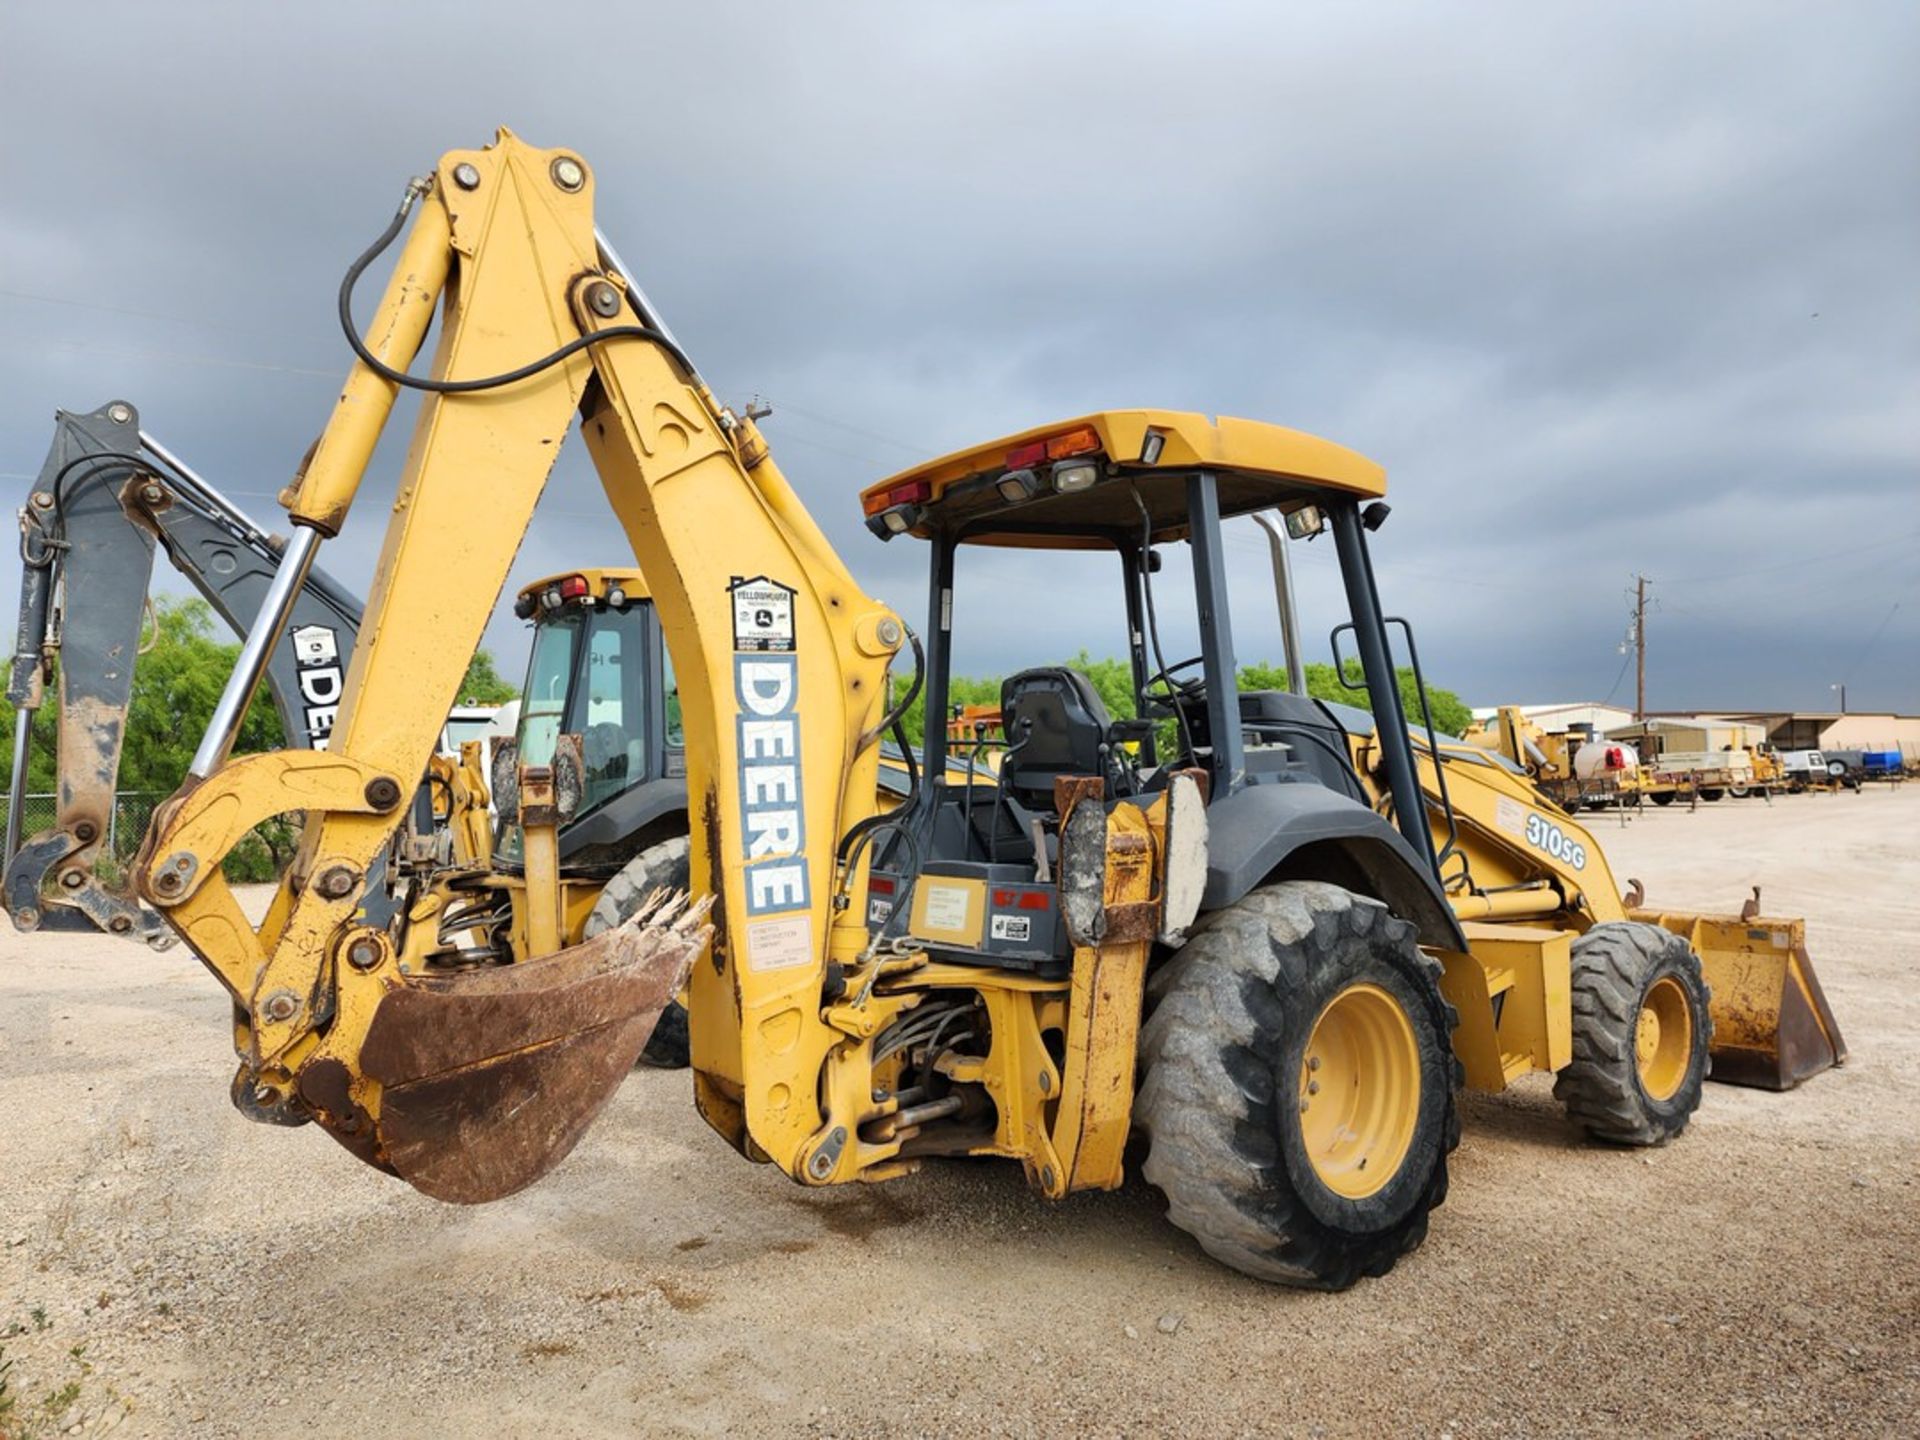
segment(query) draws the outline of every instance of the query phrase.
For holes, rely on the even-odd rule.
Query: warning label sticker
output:
[[[921,883],[925,898],[924,923],[926,929],[953,933],[967,930],[971,895],[969,889],[963,886],[939,884],[923,879]]]
[[[1515,835],[1524,836],[1526,831],[1526,823],[1530,812],[1527,807],[1518,802],[1506,797],[1501,797],[1496,800],[1495,822],[1499,827]]]
[[[996,915],[991,918],[990,931],[992,940],[1026,944],[1031,938],[1031,921],[1028,917],[1007,915]]]
[[[748,969],[753,972],[766,972],[805,966],[811,962],[811,923],[805,915],[753,923],[746,925]]]
[[[791,652],[795,649],[793,610],[794,588],[762,576],[749,579],[734,578],[729,585],[733,609],[734,646],[735,652]]]

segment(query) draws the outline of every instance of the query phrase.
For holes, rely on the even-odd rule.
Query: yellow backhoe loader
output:
[[[1386,1270],[1423,1238],[1457,1139],[1455,1080],[1556,1069],[1576,1120],[1611,1142],[1653,1144],[1679,1131],[1699,1101],[1711,1025],[1699,960],[1685,935],[1619,915],[1596,852],[1523,782],[1487,787],[1491,840],[1468,853],[1434,835],[1469,829],[1482,797],[1431,738],[1423,761],[1401,714],[1367,538],[1385,516],[1382,470],[1350,449],[1268,424],[1158,410],[1106,411],[1007,437],[880,482],[861,497],[871,530],[928,543],[926,651],[896,613],[863,593],[778,470],[753,420],[722,408],[593,221],[593,175],[576,153],[533,149],[504,131],[490,148],[447,154],[342,282],[340,316],[359,361],[287,501],[294,536],[254,634],[269,633],[323,538],[338,532],[400,388],[427,392],[329,751],[227,755],[253,681],[245,653],[183,787],[155,819],[138,865],[140,889],[232,993],[241,1107],[261,1121],[315,1122],[359,1157],[447,1200],[484,1201],[531,1184],[568,1152],[634,1061],[667,999],[686,985],[696,1105],[731,1145],[806,1185],[885,1180],[939,1154],[1010,1157],[1044,1197],[1118,1186],[1132,1130],[1175,1221],[1224,1262],[1272,1280],[1334,1289]],[[679,691],[691,816],[691,905],[667,896],[581,944],[533,883],[586,776],[582,738],[561,732],[548,763],[517,766],[526,870],[505,963],[448,963],[437,892],[384,928],[362,923],[353,897],[432,741],[575,415],[656,606]],[[1116,721],[1073,670],[1024,670],[1004,683],[999,764],[951,770],[941,724],[900,755],[909,794],[890,810],[875,791],[881,743],[924,684],[928,716],[946,714],[957,563],[987,546],[1106,553],[1119,587],[1141,720]],[[1278,509],[1296,534],[1331,529],[1371,709],[1339,715],[1296,694],[1237,695],[1221,521]],[[302,847],[263,923],[249,924],[219,873],[223,850],[260,819],[296,805],[309,814]],[[1161,649],[1153,579],[1169,546],[1189,549],[1202,653],[1170,664]],[[351,314],[353,283],[406,230],[389,285],[364,336]],[[424,376],[409,371],[438,309],[441,339]],[[911,647],[915,676],[897,695],[887,671]]]

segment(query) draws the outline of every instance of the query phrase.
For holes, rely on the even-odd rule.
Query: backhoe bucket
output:
[[[1711,997],[1713,1080],[1779,1091],[1792,1088],[1808,1077],[1845,1062],[1848,1052],[1805,947],[1805,922],[1757,916],[1712,916],[1634,909],[1631,918],[1658,924],[1687,938],[1700,958]]]
[[[576,946],[534,960],[455,976],[412,978],[389,990],[376,1006],[358,1059],[364,1080],[352,1084],[340,1060],[320,1059],[300,1071],[300,1096],[309,1112],[350,1151],[436,1199],[468,1205],[503,1198],[539,1180],[568,1154],[634,1066],[667,1003],[684,985],[695,958],[710,938],[710,898],[691,905],[663,893],[631,921]]]

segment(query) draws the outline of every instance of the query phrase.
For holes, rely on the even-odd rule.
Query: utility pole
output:
[[[1645,699],[1645,653],[1646,649],[1645,626],[1647,580],[1643,573],[1636,576],[1636,602],[1634,628],[1636,679],[1636,701],[1635,722],[1644,722],[1646,714]]]

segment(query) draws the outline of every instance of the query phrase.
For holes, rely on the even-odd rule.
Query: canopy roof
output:
[[[1141,533],[1145,505],[1157,541],[1182,538],[1188,530],[1186,477],[1203,469],[1215,474],[1222,518],[1278,507],[1286,510],[1335,496],[1373,499],[1386,493],[1385,473],[1379,465],[1354,451],[1300,431],[1251,420],[1156,409],[1106,410],[1043,425],[942,457],[893,475],[862,491],[863,509],[871,516],[899,504],[912,505],[910,532],[924,537],[936,529],[964,529],[968,542],[1074,548],[1115,532]],[[1054,472],[1090,463],[1098,468],[1094,483],[1068,494],[1053,489]],[[1007,499],[995,482],[1013,472],[1032,472],[1031,497]]]

